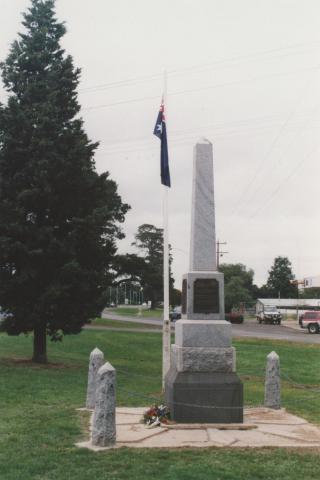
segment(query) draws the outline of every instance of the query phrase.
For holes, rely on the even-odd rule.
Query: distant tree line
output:
[[[274,259],[273,265],[270,267],[267,283],[259,287],[253,283],[254,271],[246,268],[243,264],[221,264],[219,270],[224,273],[225,285],[225,304],[226,312],[239,309],[245,304],[254,304],[257,298],[297,298],[298,294],[298,288],[293,275],[291,263],[287,257],[279,256]],[[305,289],[309,292],[305,291],[303,295],[313,295],[312,289]],[[311,298],[307,296],[303,298]],[[320,288],[318,293],[320,294]]]

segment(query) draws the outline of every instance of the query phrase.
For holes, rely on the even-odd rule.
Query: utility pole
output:
[[[225,254],[230,253],[226,251],[221,251],[220,249],[220,245],[225,245],[228,243],[226,242],[220,242],[219,240],[216,242],[217,246],[217,262],[216,260],[217,266],[217,272],[219,269],[219,261],[220,257],[221,257]]]

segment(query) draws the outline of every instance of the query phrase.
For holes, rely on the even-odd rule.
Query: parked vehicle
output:
[[[238,312],[232,312],[230,313],[225,314],[225,319],[229,322],[235,324],[240,324],[244,322],[244,315]]]
[[[310,334],[311,333],[312,334],[319,333],[320,329],[320,311],[308,311],[304,313],[301,323],[301,328],[307,328]]]
[[[2,311],[1,306],[0,309],[0,325],[1,325],[3,321],[7,318],[13,317],[12,316],[12,314],[9,314]]]
[[[175,321],[181,319],[181,306],[177,306],[170,311],[169,316],[169,317],[171,321]]]
[[[257,314],[257,320],[261,325],[261,323],[270,324],[278,324],[278,326],[281,322],[282,316],[280,312],[277,308],[276,306],[269,305],[265,305],[262,310],[260,310]]]

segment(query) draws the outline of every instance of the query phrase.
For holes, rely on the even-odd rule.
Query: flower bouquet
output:
[[[148,409],[144,414],[143,419],[143,423],[145,423],[149,428],[153,428],[162,424],[166,424],[170,423],[170,412],[167,406],[163,405],[157,406],[157,405]]]

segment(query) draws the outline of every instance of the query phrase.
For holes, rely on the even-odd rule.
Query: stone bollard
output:
[[[96,380],[97,373],[104,362],[104,354],[96,347],[90,354],[89,364],[88,379],[87,393],[86,404],[86,408],[91,409],[95,408],[95,402]]]
[[[116,371],[112,365],[107,362],[98,371],[96,383],[96,395],[95,406],[92,429],[92,444],[100,447],[113,446],[116,442]]]
[[[265,401],[264,403],[266,407],[276,409],[281,409],[281,394],[280,371],[280,361],[279,357],[273,350],[267,357],[266,373],[265,384]]]

